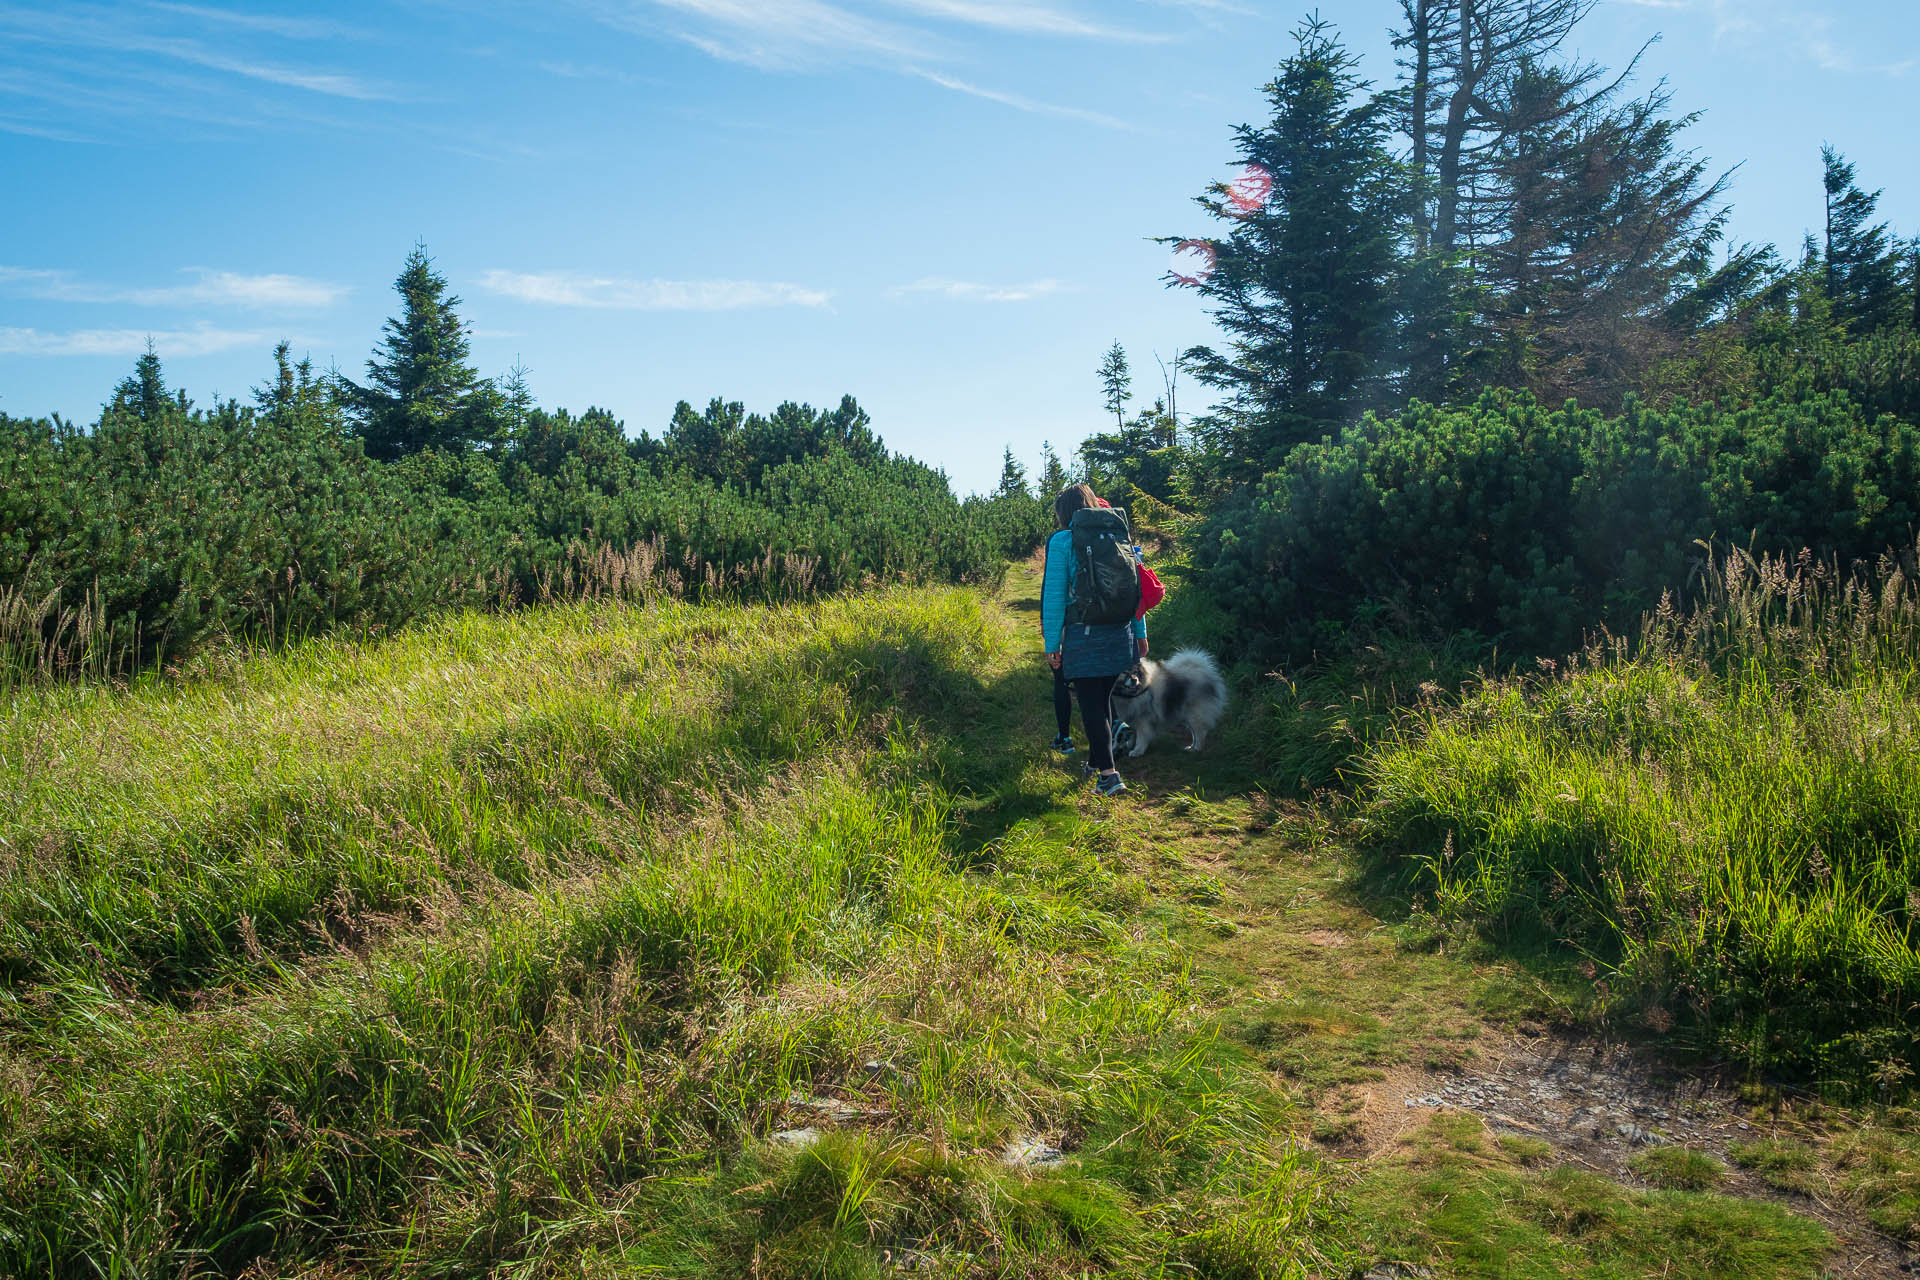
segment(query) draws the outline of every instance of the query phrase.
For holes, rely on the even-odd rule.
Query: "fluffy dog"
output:
[[[1112,698],[1116,720],[1124,721],[1131,744],[1129,756],[1142,756],[1156,737],[1184,723],[1192,738],[1188,750],[1200,751],[1226,709],[1229,692],[1212,656],[1203,650],[1189,649],[1176,652],[1164,663],[1144,659],[1119,679]]]

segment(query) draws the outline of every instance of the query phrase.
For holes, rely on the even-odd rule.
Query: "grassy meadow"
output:
[[[27,687],[7,696],[1,740],[0,1274],[28,1276],[1174,1276],[1332,1280],[1419,1266],[1441,1276],[1816,1277],[1878,1227],[1899,1236],[1915,1163],[1907,1129],[1838,1112],[1755,1124],[1749,1147],[1597,1172],[1486,1117],[1400,1100],[1495,1068],[1511,1036],[1576,1025],[1589,1011],[1568,971],[1546,974],[1371,872],[1339,810],[1273,801],[1261,786],[1275,721],[1256,706],[1202,758],[1166,749],[1129,768],[1129,796],[1102,803],[1048,752],[1047,680],[1033,653],[1030,565],[998,597],[973,588],[899,588],[791,606],[574,603],[504,615],[453,614],[370,644],[324,639],[216,663],[192,679]],[[1807,1216],[1816,1203],[1849,1203],[1856,1218]]]
[[[1203,1266],[1267,1275],[1320,1273],[1345,1247],[1328,1168],[1290,1136],[1290,1104],[1218,1037],[1166,926],[1205,886],[1179,863],[1117,852],[1104,817],[1071,801],[1071,781],[1004,734],[1043,686],[1000,613],[974,592],[908,589],[788,608],[570,606],[503,617],[458,615],[369,647],[320,641],[182,685],[42,688],[11,699],[4,734],[5,1109],[0,1137],[0,1271],[10,1275],[357,1274],[868,1275],[905,1256],[942,1274],[1141,1274]],[[1039,1173],[1002,1158],[1010,1142],[1075,1150],[1072,1166]],[[793,1146],[790,1134],[830,1123],[821,1142]]]
[[[1920,719],[1920,593],[1896,570],[1874,584],[1811,564],[1734,558],[1720,564],[1714,596],[1693,616],[1658,616],[1641,643],[1594,651],[1568,669],[1486,682],[1455,705],[1431,703],[1363,762],[1362,831],[1377,846],[1414,860],[1441,910],[1485,924],[1506,937],[1575,948],[1602,1001],[1661,1037],[1762,1078],[1789,1078],[1880,1100],[1907,1097],[1920,1044]]]

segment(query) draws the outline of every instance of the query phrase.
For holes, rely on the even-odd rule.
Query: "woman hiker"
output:
[[[1071,685],[1079,702],[1091,760],[1086,770],[1095,776],[1096,791],[1108,797],[1126,790],[1113,759],[1110,698],[1117,679],[1148,651],[1144,618],[1093,625],[1068,624],[1067,617],[1078,571],[1073,552],[1071,525],[1075,513],[1086,507],[1105,506],[1086,484],[1076,484],[1062,491],[1053,503],[1058,531],[1047,540],[1041,602],[1043,639],[1048,661],[1056,675],[1056,709],[1063,727],[1053,746],[1064,753],[1071,750],[1072,743],[1065,731],[1066,709],[1061,695],[1063,682]]]

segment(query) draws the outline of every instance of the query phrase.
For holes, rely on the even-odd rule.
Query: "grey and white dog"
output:
[[[1115,746],[1133,757],[1142,756],[1156,737],[1184,724],[1192,738],[1189,750],[1200,751],[1226,709],[1229,692],[1212,656],[1201,649],[1178,650],[1165,663],[1144,659],[1119,678],[1112,697],[1115,720],[1126,722]]]

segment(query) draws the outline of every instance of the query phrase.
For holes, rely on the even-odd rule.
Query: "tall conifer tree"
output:
[[[161,363],[150,340],[145,351],[137,360],[134,373],[118,384],[108,407],[112,411],[130,415],[150,424],[156,422],[173,403],[165,386]]]
[[[1126,406],[1130,398],[1131,374],[1124,347],[1117,340],[1103,356],[1098,372],[1103,394],[1103,403],[1107,411],[1116,417],[1116,428],[1124,428]]]
[[[1907,281],[1910,305],[1910,326],[1915,335],[1920,335],[1920,236],[1916,236],[1909,246],[1909,267]]]
[[[994,495],[1000,497],[1021,496],[1027,493],[1025,466],[1017,460],[1010,446],[1004,449],[1002,474]]]
[[[1901,323],[1907,308],[1901,285],[1902,251],[1886,223],[1872,223],[1882,192],[1864,193],[1855,182],[1855,167],[1830,145],[1822,148],[1826,209],[1824,281],[1835,319],[1856,335],[1869,334]]]
[[[1040,470],[1036,482],[1037,496],[1049,502],[1066,487],[1069,481],[1067,471],[1058,454],[1047,441],[1043,441]]]
[[[369,456],[390,460],[426,449],[463,451],[488,433],[490,424],[482,421],[491,402],[490,389],[469,362],[468,328],[456,313],[462,299],[449,293],[446,278],[436,271],[423,243],[414,245],[394,285],[403,302],[401,315],[386,321],[384,342],[368,362],[365,386],[342,378],[342,393],[354,411]]]
[[[1503,223],[1473,260],[1494,358],[1489,373],[1501,385],[1530,388],[1552,403],[1574,396],[1588,403],[1611,404],[1639,386],[1646,369],[1664,353],[1660,320],[1676,316],[1675,305],[1708,271],[1727,216],[1718,203],[1729,176],[1710,177],[1705,161],[1682,147],[1682,135],[1696,116],[1669,116],[1670,97],[1663,87],[1628,102],[1574,101],[1583,91],[1577,75],[1556,67],[1522,69],[1507,92],[1515,119],[1527,124],[1500,145],[1486,165],[1490,179],[1508,194]],[[1761,265],[1742,257],[1732,275],[1716,282],[1720,289]]]
[[[1383,377],[1382,359],[1393,346],[1397,304],[1394,289],[1407,196],[1402,171],[1387,150],[1389,120],[1384,99],[1367,92],[1349,55],[1324,23],[1314,20],[1296,32],[1297,49],[1267,89],[1274,116],[1265,126],[1236,129],[1240,157],[1272,175],[1271,197],[1255,210],[1231,202],[1223,186],[1197,202],[1230,227],[1226,240],[1214,243],[1215,269],[1194,287],[1214,305],[1213,316],[1230,341],[1226,348],[1194,347],[1182,359],[1198,380],[1227,393],[1219,410],[1199,424],[1215,449],[1229,455],[1243,476],[1274,469],[1295,445],[1332,432],[1363,409]]]

